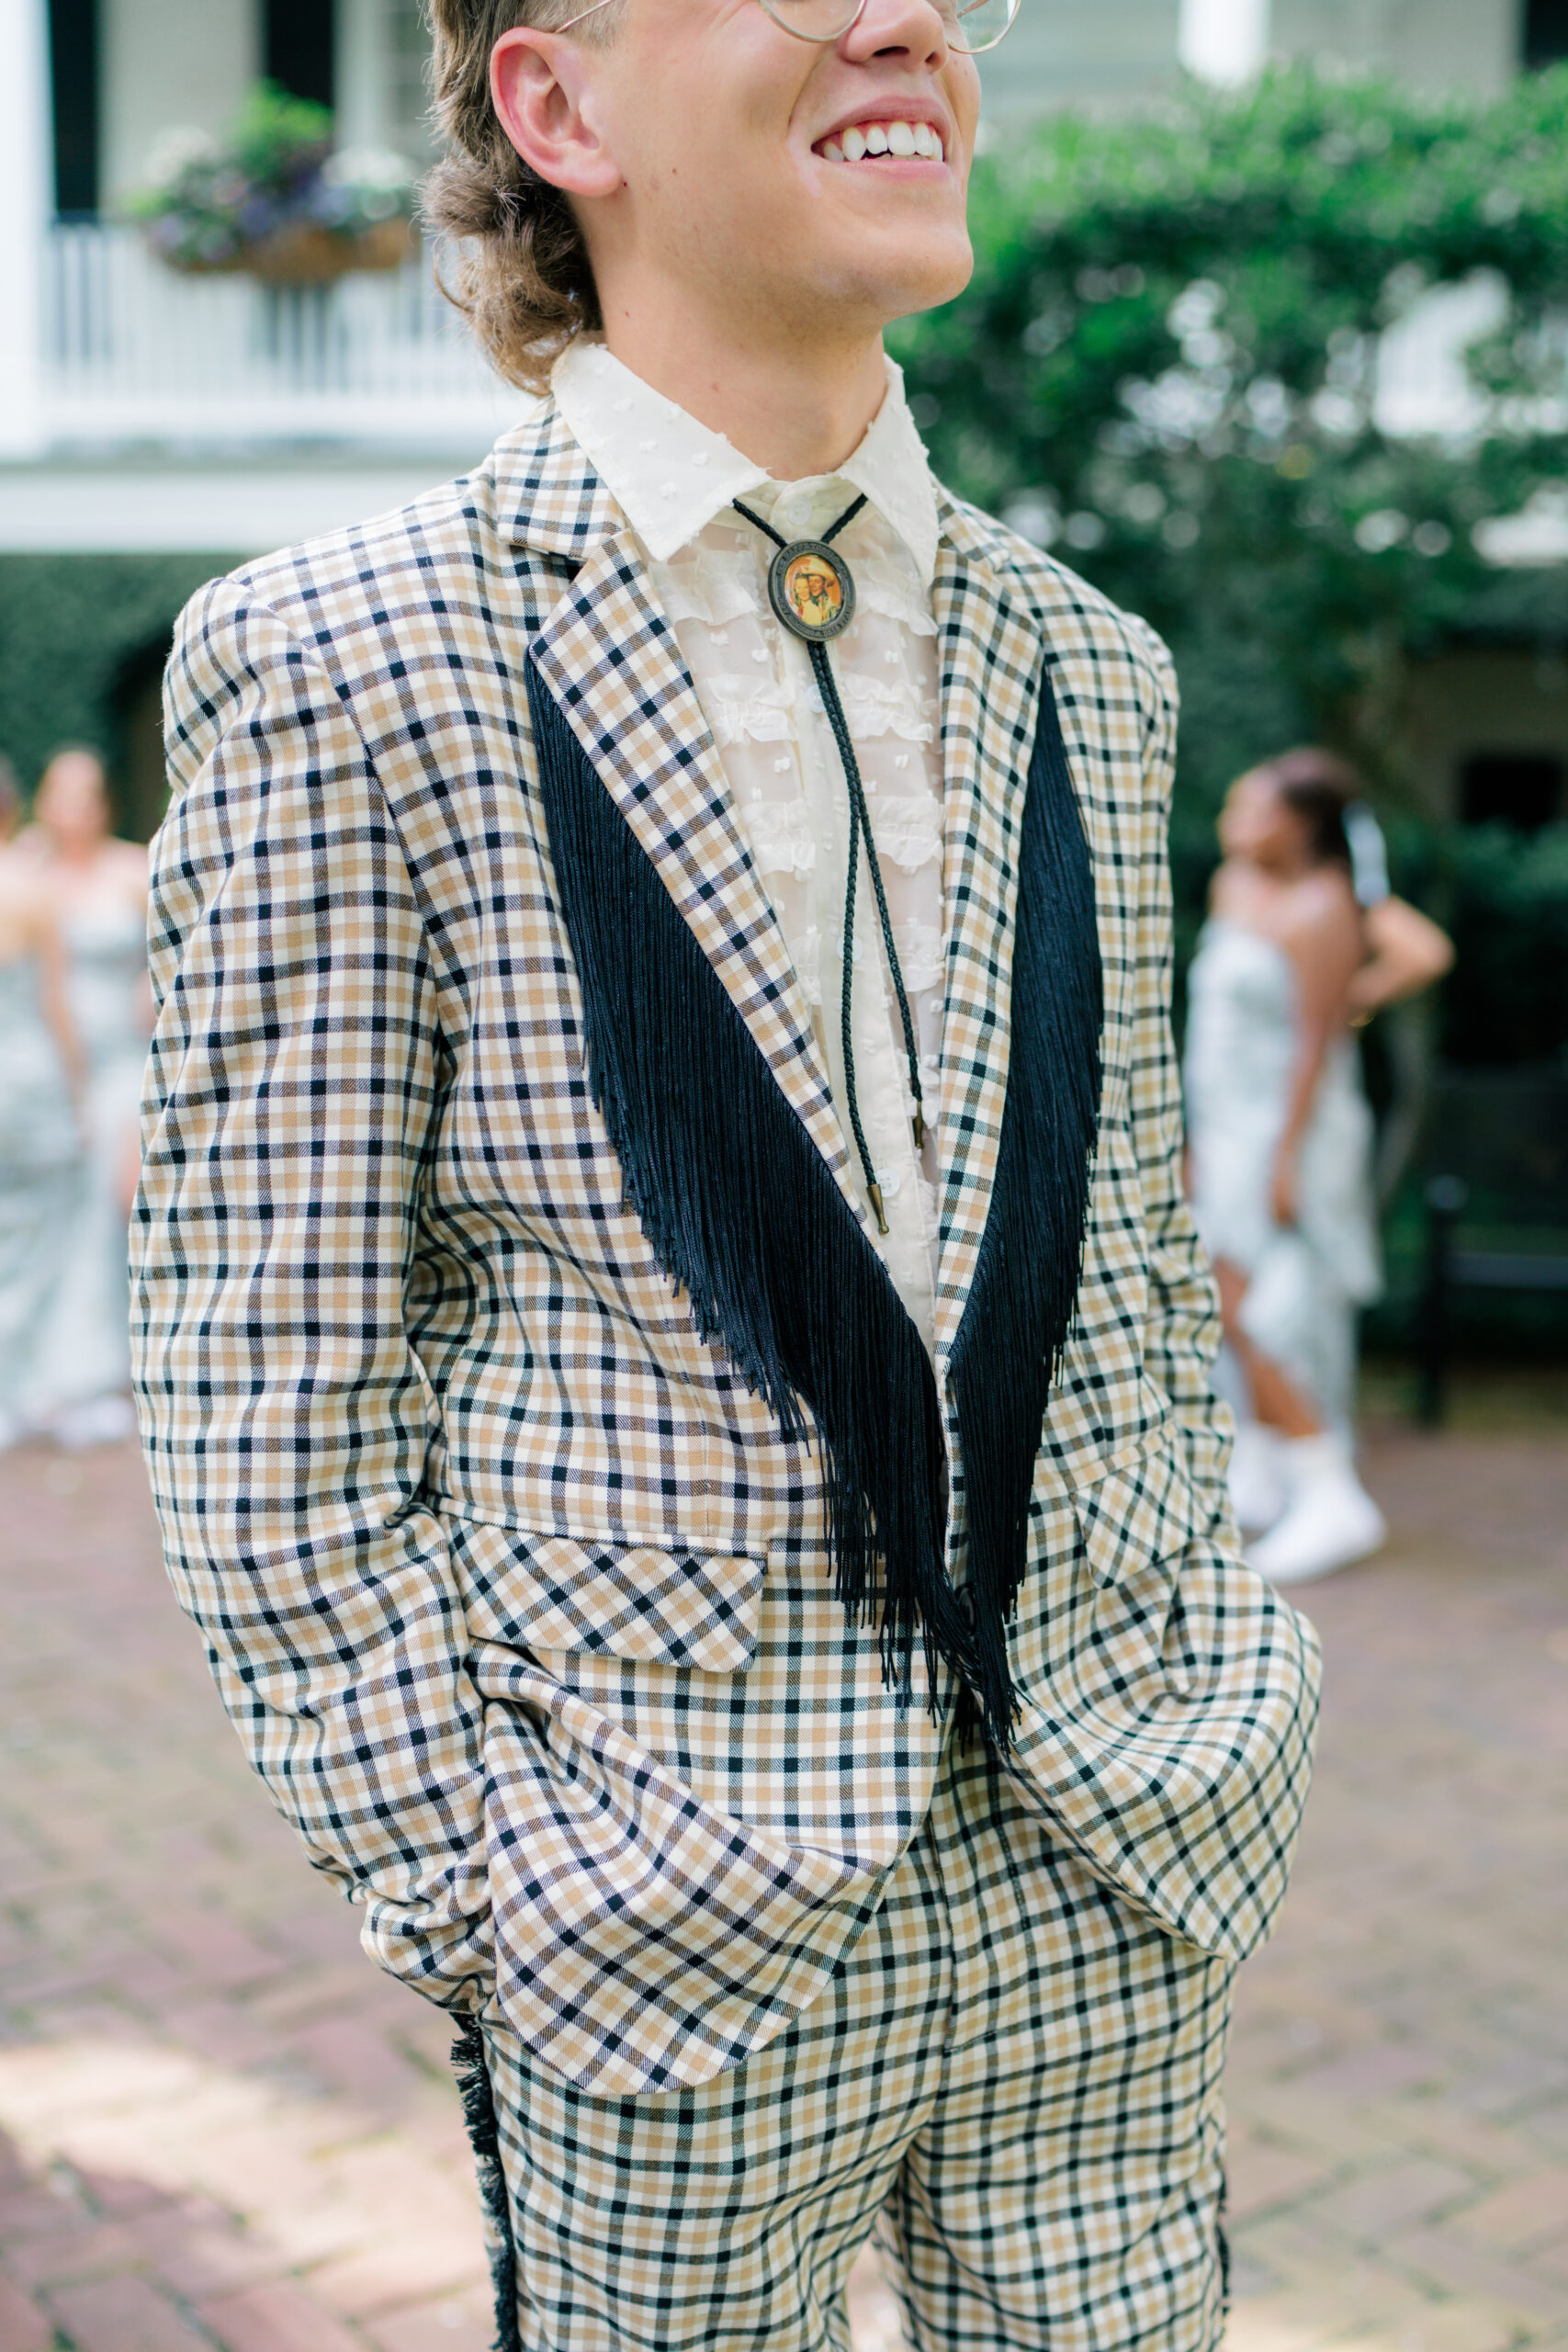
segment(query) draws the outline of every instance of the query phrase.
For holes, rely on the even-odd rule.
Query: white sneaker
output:
[[[1326,1431],[1314,1437],[1286,1442],[1281,1450],[1290,1498],[1281,1519],[1248,1549],[1247,1561],[1277,1586],[1290,1586],[1321,1578],[1377,1551],[1387,1539],[1387,1524],[1380,1510],[1359,1483],[1346,1440]]]
[[[48,1422],[48,1431],[62,1447],[73,1451],[118,1442],[137,1432],[136,1410],[129,1398],[119,1394],[108,1394],[62,1408]]]
[[[1275,1430],[1255,1421],[1240,1420],[1228,1472],[1229,1489],[1237,1521],[1244,1531],[1252,1532],[1271,1527],[1281,1515],[1289,1499],[1280,1452],[1284,1442]]]

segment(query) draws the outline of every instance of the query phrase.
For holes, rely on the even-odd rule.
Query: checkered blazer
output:
[[[253,1760],[319,1866],[366,1907],[365,1941],[382,1964],[446,2006],[498,2013],[552,2069],[606,2095],[702,2083],[760,2047],[807,2006],[875,1909],[886,1877],[926,1813],[944,1726],[885,1688],[875,1631],[852,1627],[834,1597],[818,1464],[701,1337],[636,1218],[585,1077],[581,1000],[541,815],[523,669],[527,650],[856,1215],[863,1215],[789,954],[735,824],[715,746],[626,520],[547,403],[470,476],[404,509],[215,581],[186,608],[167,676],[172,806],[154,848],[153,969],[159,1003],[135,1239],[140,1396],[171,1573]],[[1021,1703],[1011,1769],[1049,1833],[1176,1938],[1232,1956],[1258,1942],[1280,1897],[1307,1781],[1316,1671],[1309,1630],[1239,1561],[1222,1484],[1225,1439],[1210,1387],[1214,1300],[1179,1186],[1164,832],[1174,720],[1168,659],[1149,630],[980,514],[947,500],[934,601],[942,653],[949,955],[942,1093],[938,1370],[952,1462],[951,1563],[964,1555],[964,1471],[944,1374],[984,1234],[1008,1074],[1013,851],[1047,663],[1095,874],[1105,994],[1103,1087],[1077,1320],[1042,1432],[1012,1668]]]

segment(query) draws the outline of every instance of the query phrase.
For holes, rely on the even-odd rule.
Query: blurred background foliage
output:
[[[1487,525],[1562,493],[1568,464],[1568,68],[1528,77],[1486,106],[1419,99],[1390,84],[1278,73],[1238,99],[1193,91],[1178,106],[1131,119],[1057,116],[978,164],[973,207],[978,267],[961,300],[899,330],[893,341],[939,473],[1159,627],[1177,654],[1184,708],[1173,844],[1183,950],[1190,948],[1214,857],[1213,820],[1228,782],[1245,767],[1296,741],[1326,739],[1362,766],[1392,836],[1396,884],[1457,931],[1461,957],[1442,1013],[1441,1049],[1460,1060],[1537,1059],[1568,1050],[1568,824],[1535,834],[1445,822],[1424,799],[1408,723],[1412,666],[1454,639],[1522,638],[1560,662],[1568,635],[1564,571],[1502,573],[1482,557]],[[1378,389],[1381,340],[1435,287],[1476,281],[1492,288],[1491,324],[1463,356],[1470,379],[1462,430],[1422,436],[1391,429]]]

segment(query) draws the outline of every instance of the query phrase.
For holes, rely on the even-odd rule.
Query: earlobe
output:
[[[568,39],[521,27],[509,30],[496,43],[491,57],[491,97],[504,133],[522,158],[543,180],[571,194],[591,197],[612,194],[621,184],[621,173],[605,148],[595,120],[598,110],[592,104],[592,53]]]

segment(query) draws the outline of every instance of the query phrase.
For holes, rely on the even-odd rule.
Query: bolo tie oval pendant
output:
[[[863,839],[878,912],[882,940],[900,1018],[913,1103],[912,1130],[917,1154],[927,1137],[915,1027],[897,954],[862,775],[826,647],[852,623],[856,606],[855,582],[847,560],[830,543],[867,503],[863,493],[845,511],[820,539],[785,540],[769,523],[737,499],[734,508],[775,545],[767,581],[771,606],[781,626],[807,645],[815,679],[844,770],[850,818],[843,930],[840,1045],[848,1118],[879,1234],[889,1233],[884,1200],[860,1114],[855,1079],[852,1020],[854,924],[860,849]]]
[[[856,609],[855,581],[846,560],[824,540],[800,540],[780,545],[770,564],[767,585],[772,608],[783,626],[812,646],[825,645],[851,625]]]

